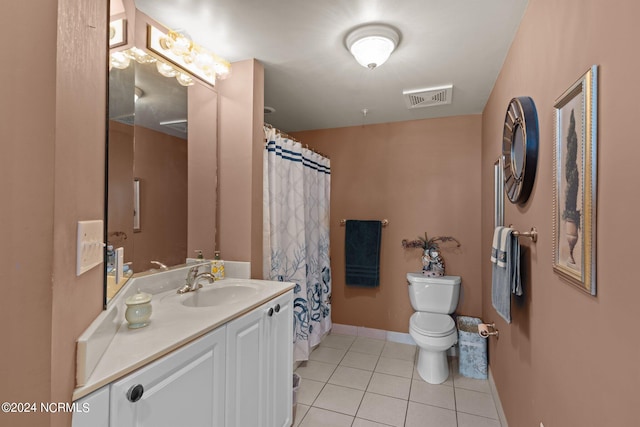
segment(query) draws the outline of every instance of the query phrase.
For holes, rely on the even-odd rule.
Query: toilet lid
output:
[[[455,323],[450,315],[422,312],[417,312],[412,315],[410,319],[410,327],[425,335],[435,337],[441,337],[449,335],[456,330]]]

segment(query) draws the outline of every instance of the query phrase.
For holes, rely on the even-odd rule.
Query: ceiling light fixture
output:
[[[389,26],[378,24],[372,24],[359,27],[351,31],[347,36],[345,40],[347,47],[359,64],[372,70],[386,62],[389,57],[397,46],[400,39],[398,31]]]

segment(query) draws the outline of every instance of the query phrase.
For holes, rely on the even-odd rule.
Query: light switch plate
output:
[[[77,262],[76,275],[78,276],[98,265],[103,263],[104,259],[104,245],[103,238],[104,228],[102,220],[94,220],[92,221],[79,221],[77,231]]]

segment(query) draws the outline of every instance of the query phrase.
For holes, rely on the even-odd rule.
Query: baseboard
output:
[[[377,339],[406,344],[415,345],[415,342],[409,333],[404,333],[371,328],[359,326],[347,325],[333,323],[331,333],[337,334],[358,336]]]
[[[488,377],[491,393],[493,397],[496,407],[500,421],[502,427],[508,427],[508,423],[507,423],[505,414],[500,400],[494,380],[491,369],[489,366],[489,373]]]
[[[336,324],[334,323],[330,332],[336,334],[360,336],[384,340],[404,344],[417,345],[409,333],[404,333],[357,326],[350,325]],[[451,357],[458,357],[457,343],[447,351],[447,355]]]

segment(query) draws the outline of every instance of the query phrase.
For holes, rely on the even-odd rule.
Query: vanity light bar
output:
[[[198,45],[183,35],[174,31],[169,31],[166,33],[151,25],[147,25],[147,48],[155,55],[167,61],[173,65],[186,72],[213,86],[215,85],[216,78],[222,79],[228,76],[231,70],[231,66],[229,62],[219,57],[215,54]]]

